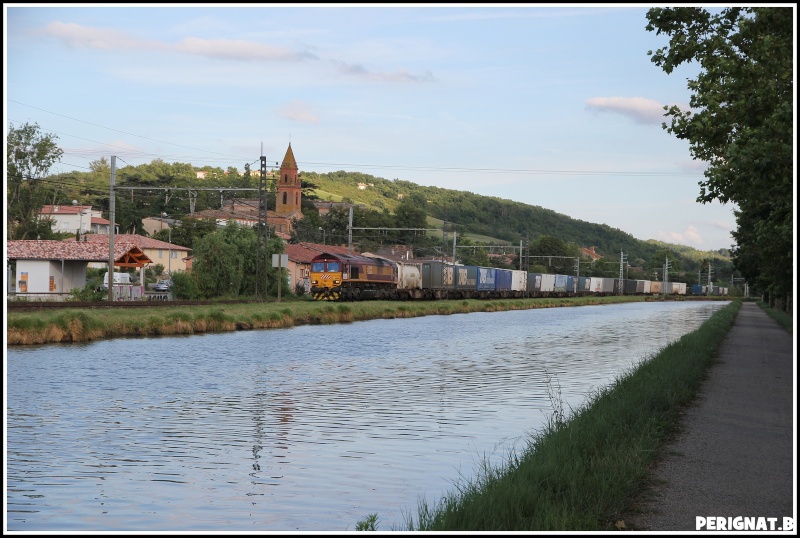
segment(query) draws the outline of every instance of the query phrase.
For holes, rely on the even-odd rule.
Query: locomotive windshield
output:
[[[327,262],[323,261],[312,262],[311,267],[312,272],[341,272],[341,265],[339,261],[328,260]]]

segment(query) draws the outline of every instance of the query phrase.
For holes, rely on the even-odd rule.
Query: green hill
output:
[[[660,251],[669,250],[681,257],[684,271],[697,271],[703,259],[712,259],[721,264],[731,264],[728,252],[700,251],[687,246],[670,244],[652,240],[642,241],[627,233],[604,224],[597,224],[576,219],[539,206],[534,206],[495,197],[482,196],[467,192],[418,185],[404,180],[389,180],[355,172],[338,171],[324,174],[303,171],[303,179],[317,185],[316,193],[320,199],[334,201],[348,200],[365,205],[370,209],[381,211],[385,208],[393,212],[402,197],[417,194],[427,200],[428,223],[433,227],[442,227],[445,220],[449,229],[454,225],[469,239],[489,244],[508,244],[515,246],[522,242],[533,242],[545,234],[586,248],[594,246],[596,251],[608,259],[618,260],[621,252],[625,254],[631,266],[649,260]]]

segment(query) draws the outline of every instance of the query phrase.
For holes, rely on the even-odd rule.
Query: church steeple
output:
[[[301,182],[299,178],[298,167],[291,146],[290,142],[280,169],[276,191],[276,213],[283,214],[287,214],[301,211]]]

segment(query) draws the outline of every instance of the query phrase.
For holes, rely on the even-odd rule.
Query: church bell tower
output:
[[[290,143],[281,165],[276,188],[276,213],[281,214],[288,214],[301,211],[301,183],[298,172],[298,168]]]

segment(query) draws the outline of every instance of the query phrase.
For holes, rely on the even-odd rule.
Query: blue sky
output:
[[[325,172],[344,170],[502,198],[543,207],[575,218],[620,229],[640,239],[655,239],[706,250],[731,247],[735,222],[732,205],[696,203],[704,164],[691,158],[688,144],[661,129],[663,105],[689,106],[687,79],[696,76],[696,65],[680,67],[669,76],[651,62],[647,52],[666,45],[666,38],[645,30],[648,5],[456,5],[279,5],[238,4],[158,5],[4,4],[6,133],[9,124],[38,123],[42,131],[56,134],[65,156],[52,171],[88,171],[89,162],[116,154],[119,167],[155,160],[244,169],[245,162],[257,169],[262,146],[269,162],[281,161],[290,141],[301,171]]]

